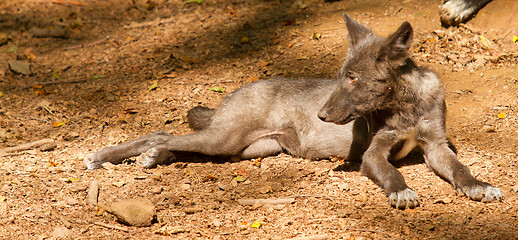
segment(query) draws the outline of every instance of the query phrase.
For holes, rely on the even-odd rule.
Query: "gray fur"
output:
[[[393,207],[402,208],[415,208],[418,204],[418,195],[407,186],[401,173],[389,163],[389,159],[396,160],[403,157],[414,147],[419,147],[424,154],[426,164],[438,175],[448,181],[460,192],[477,201],[500,201],[502,197],[501,191],[487,183],[476,180],[465,166],[459,162],[454,152],[449,148],[445,127],[445,110],[444,91],[437,76],[429,70],[416,66],[408,56],[408,49],[411,44],[413,32],[411,25],[405,21],[397,31],[386,39],[365,33],[365,27],[344,14],[345,21],[352,39],[350,48],[345,61],[337,77],[340,82],[329,100],[317,115],[324,121],[340,124],[348,124],[355,119],[368,122],[367,133],[363,127],[354,128],[354,136],[366,134],[368,138],[356,138],[352,144],[359,146],[368,146],[362,156],[361,172],[385,190]],[[399,152],[392,150],[397,146],[401,146]],[[359,31],[361,36],[354,36]]]
[[[86,158],[85,163],[89,169],[99,168],[104,162],[119,163],[126,158],[144,153],[140,162],[146,167],[153,167],[159,164],[164,164],[171,161],[167,154],[162,152],[195,152],[209,155],[238,156],[244,158],[264,157],[283,152],[299,157],[314,159],[332,156],[348,156],[352,138],[352,123],[344,126],[324,122],[318,119],[317,113],[327,100],[336,87],[336,80],[326,79],[306,79],[294,80],[279,78],[268,80],[263,80],[242,87],[238,90],[227,95],[218,109],[194,108],[188,114],[189,120],[198,130],[189,135],[175,136],[159,131],[119,145],[107,147]]]
[[[502,200],[501,191],[487,183],[476,180],[458,160],[453,152],[448,148],[445,130],[445,109],[443,89],[439,80],[433,72],[416,66],[407,56],[412,39],[412,27],[406,22],[392,35],[387,38],[377,37],[368,29],[347,16],[343,15],[352,43],[343,66],[335,79],[305,79],[293,80],[280,78],[260,81],[246,85],[228,95],[217,109],[198,107],[188,111],[189,122],[195,133],[178,136],[159,131],[116,146],[106,147],[83,160],[89,169],[100,168],[104,162],[120,163],[126,158],[140,155],[140,163],[147,168],[170,163],[175,160],[175,152],[192,152],[215,156],[237,156],[243,158],[265,157],[283,152],[299,157],[313,159],[341,156],[362,162],[360,171],[386,191],[391,206],[398,208],[413,208],[419,205],[417,194],[407,186],[401,173],[390,164],[388,160],[402,158],[415,147],[420,147],[424,152],[426,164],[437,174],[448,181],[458,190],[474,200],[486,202]]]

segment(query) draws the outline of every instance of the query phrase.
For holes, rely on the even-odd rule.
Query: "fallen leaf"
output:
[[[299,55],[297,58],[297,60],[305,60],[309,58],[307,56]]]
[[[73,183],[79,181],[79,178],[69,178],[64,181],[67,183]]]
[[[260,221],[256,220],[251,224],[252,229],[253,228],[259,228],[263,225],[262,224]]]
[[[205,182],[214,181],[218,179],[217,177],[211,174],[207,174],[202,180],[202,182]]]
[[[518,36],[514,35],[516,36],[513,36],[513,41],[515,44],[518,40]]]
[[[55,161],[50,161],[47,167],[52,167],[50,166],[54,167],[58,166],[58,163],[54,162]]]
[[[4,96],[3,92],[0,92],[0,97],[3,97]]]
[[[282,22],[282,26],[286,26],[293,25],[295,22],[295,20],[287,20]]]
[[[128,109],[124,109],[123,112],[126,114],[134,114],[138,113],[138,110],[131,108],[126,108]]]
[[[3,53],[16,53],[18,50],[17,46],[12,46],[8,48],[4,50],[3,49]]]
[[[271,64],[270,62],[267,62],[263,60],[259,60],[259,65],[263,66],[263,67],[267,66]]]
[[[250,82],[254,82],[260,80],[260,77],[258,76],[252,76],[248,78],[247,81]]]
[[[91,78],[96,79],[104,77],[103,75],[95,75]]]
[[[201,4],[205,1],[203,0],[188,0],[182,3],[185,4],[192,4],[194,3]]]
[[[43,89],[38,89],[40,90],[36,90],[34,91],[35,95],[40,96],[44,96],[49,94],[49,92],[47,92],[47,91]]]
[[[489,47],[490,45],[491,47],[491,41],[490,41],[486,38],[483,36],[481,36],[481,42],[485,45]]]
[[[250,39],[246,36],[244,36],[240,39],[240,43],[250,43]]]
[[[53,72],[53,76],[55,79],[59,79],[60,78],[60,74],[58,73],[61,71],[57,70],[54,70]]]
[[[319,33],[314,33],[313,35],[313,39],[318,40],[320,40],[321,36],[321,34]]]
[[[58,128],[56,127],[60,127],[69,122],[68,119],[67,121],[61,122],[55,122],[53,123],[53,127]]]
[[[36,89],[42,89],[43,87],[43,85],[31,85],[31,88]]]
[[[158,82],[155,82],[148,87],[148,88],[150,91],[155,90],[156,90],[158,86],[157,83]]]
[[[225,91],[223,88],[219,87],[214,87],[210,89],[210,91],[222,93],[226,92]]]
[[[232,179],[236,180],[238,182],[244,182],[246,179],[246,177],[242,176],[237,176]]]
[[[503,119],[506,117],[506,111],[503,112],[497,115],[498,118]]]

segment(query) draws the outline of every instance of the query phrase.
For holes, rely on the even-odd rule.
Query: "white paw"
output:
[[[467,19],[477,10],[476,7],[468,6],[464,0],[448,0],[444,4],[440,6],[441,16],[441,22],[442,22],[448,25],[457,25],[461,23]]]
[[[145,168],[153,168],[160,164],[166,164],[171,162],[175,158],[173,153],[165,149],[157,148],[152,148],[138,156],[137,159],[138,164]]]
[[[410,208],[412,209],[419,206],[418,195],[417,193],[412,190],[408,188],[405,188],[407,189],[398,192],[394,192],[389,195],[389,204],[393,207],[397,208],[398,209],[403,209]]]
[[[466,188],[465,195],[467,196],[471,199],[476,201],[480,201],[485,203],[490,202],[495,202],[500,201],[503,199],[503,195],[500,190],[499,188],[491,186],[492,185],[486,184],[488,185],[478,185]]]
[[[90,154],[90,155],[84,158],[83,161],[87,168],[88,169],[98,169],[102,167],[102,161],[98,161],[95,154]]]

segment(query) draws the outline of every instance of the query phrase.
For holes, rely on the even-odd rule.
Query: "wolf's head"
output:
[[[371,113],[377,110],[384,109],[392,100],[393,92],[397,85],[398,77],[404,65],[407,64],[408,53],[413,37],[413,30],[411,26],[408,22],[404,22],[395,33],[386,38],[377,37],[367,28],[354,20],[344,13],[344,21],[349,33],[350,45],[345,62],[337,75],[340,84],[320,111],[317,116],[322,120],[328,122],[333,122],[339,124],[345,124],[360,116]]]

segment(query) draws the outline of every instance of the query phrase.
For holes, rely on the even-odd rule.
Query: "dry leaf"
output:
[[[259,60],[259,65],[263,66],[263,67],[267,66],[271,64],[270,62],[262,61],[264,60]]]

